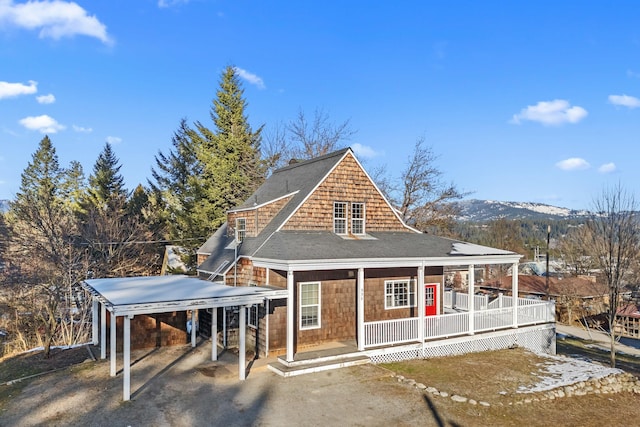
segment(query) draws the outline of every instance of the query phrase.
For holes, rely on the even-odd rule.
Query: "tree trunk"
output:
[[[617,367],[616,366],[616,351],[615,342],[616,344],[615,332],[614,327],[615,329],[615,322],[609,322],[610,334],[610,366],[613,368]]]

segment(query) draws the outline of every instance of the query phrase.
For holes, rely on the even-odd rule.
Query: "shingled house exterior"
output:
[[[256,192],[241,205],[229,211],[226,223],[198,250],[199,278],[239,287],[255,286],[286,290],[286,298],[268,300],[247,308],[247,332],[255,341],[260,354],[279,354],[282,365],[293,366],[301,362],[301,355],[321,344],[342,343],[375,362],[455,354],[520,345],[538,351],[555,352],[555,331],[552,302],[524,300],[519,298],[501,299],[501,307],[479,310],[472,302],[463,310],[445,304],[444,266],[467,266],[470,278],[469,296],[474,294],[474,271],[477,266],[503,264],[513,266],[512,295],[517,295],[519,254],[425,234],[407,225],[373,182],[351,150],[347,148],[315,159],[295,163],[274,172]],[[206,322],[207,314],[203,312],[199,318]]]

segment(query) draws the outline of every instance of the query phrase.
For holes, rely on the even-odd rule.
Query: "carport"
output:
[[[131,347],[130,322],[136,315],[156,314],[177,311],[191,311],[191,324],[195,325],[194,312],[199,309],[212,309],[212,318],[211,333],[212,339],[211,360],[217,360],[217,308],[239,306],[241,310],[239,329],[239,379],[244,380],[246,376],[245,355],[246,321],[245,313],[247,308],[255,304],[261,304],[268,300],[286,298],[288,290],[264,287],[231,287],[218,282],[212,282],[182,275],[140,277],[93,279],[85,280],[81,286],[93,295],[92,338],[94,344],[100,343],[101,359],[106,359],[106,311],[111,312],[110,339],[110,376],[116,376],[116,320],[118,316],[123,317],[123,401],[130,401],[130,351]],[[196,347],[196,328],[191,326],[191,346]]]

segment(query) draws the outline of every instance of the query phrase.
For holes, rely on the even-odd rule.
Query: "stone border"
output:
[[[513,402],[505,403],[499,403],[499,405],[517,405],[526,404],[543,401],[554,400],[559,398],[575,396],[582,396],[590,394],[612,394],[626,392],[640,394],[640,379],[629,373],[621,373],[617,374],[612,374],[602,378],[596,378],[585,381],[581,381],[571,385],[561,386],[554,389],[542,392],[528,393],[521,394],[531,396]],[[434,387],[429,387],[412,379],[406,378],[393,372],[391,377],[395,377],[399,383],[400,382],[432,395],[450,399],[456,402],[489,407],[492,405],[485,401],[477,401],[473,399],[439,390]]]

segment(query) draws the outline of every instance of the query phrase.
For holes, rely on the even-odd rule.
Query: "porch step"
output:
[[[282,360],[269,364],[268,368],[275,373],[284,377],[288,377],[336,369],[370,363],[369,357],[364,355],[357,355],[345,357],[335,358],[330,358],[323,360],[319,360],[294,362],[295,364],[287,363]]]

